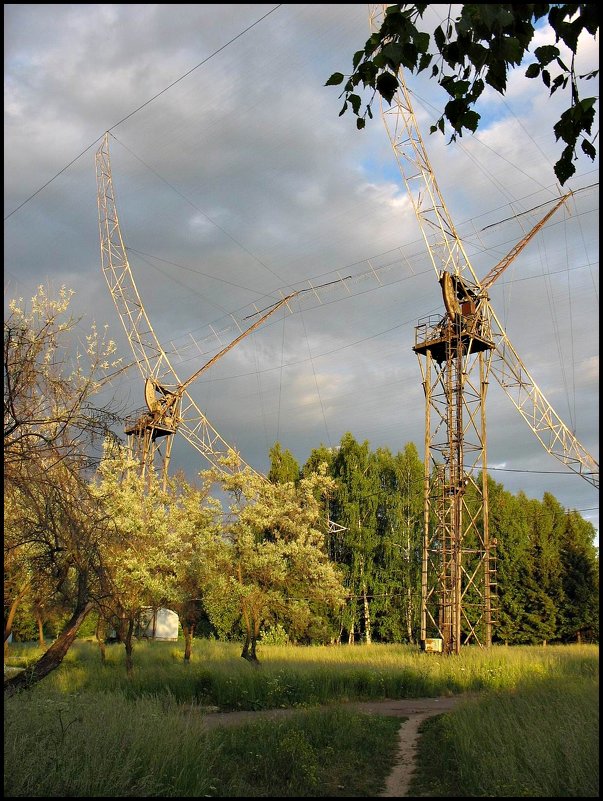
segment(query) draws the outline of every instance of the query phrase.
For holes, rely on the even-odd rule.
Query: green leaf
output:
[[[378,68],[376,63],[377,57],[376,57],[374,62],[368,61],[364,62],[358,67],[357,74],[359,81],[361,80],[364,86],[370,86],[374,88],[375,84],[375,80],[378,73]]]
[[[593,160],[595,159],[597,151],[593,145],[587,139],[583,139],[581,146],[582,151]]]
[[[430,64],[432,59],[432,55],[423,53],[420,58],[417,72],[420,72],[426,69]]]
[[[372,63],[380,70],[384,69],[387,65],[387,61],[385,57],[380,53],[374,57]],[[366,65],[361,66],[367,66]],[[369,63],[371,62],[366,62]]]
[[[579,19],[572,23],[563,23],[556,29],[556,33],[574,54],[576,54],[578,37],[582,29]]]
[[[458,81],[452,76],[445,76],[441,79],[440,84],[452,97],[459,98],[464,96],[467,92],[469,88],[469,81]]]
[[[581,109],[585,112],[593,107],[597,100],[598,99],[593,97],[591,98],[585,98],[580,101],[579,105]]]
[[[453,68],[462,63],[464,54],[461,55],[457,41],[451,41],[442,50],[443,57],[447,64]]]
[[[393,69],[397,71],[403,58],[403,49],[401,45],[396,43],[389,43],[382,48],[381,55],[387,59]]]
[[[365,120],[362,118],[358,118],[356,121],[356,125],[358,130],[360,130],[364,128],[365,126]]]
[[[353,57],[353,69],[355,70],[360,62],[361,62],[364,56],[364,51],[360,50],[355,53]]]
[[[476,71],[479,72],[488,60],[489,51],[481,44],[477,42],[472,42],[468,45],[467,52],[468,58],[469,58]]]
[[[434,40],[439,51],[441,52],[443,47],[445,44],[446,38],[443,31],[441,26],[438,26],[434,32]]]
[[[552,87],[550,91],[551,96],[558,88],[562,87],[564,88],[567,84],[567,77],[562,75],[558,75],[553,81]]]
[[[382,72],[378,77],[376,83],[376,89],[386,101],[390,104],[398,87],[398,81],[395,75],[390,72]]]
[[[427,53],[429,47],[430,41],[430,35],[427,33],[420,32],[415,35],[414,40],[416,47],[419,53]]]
[[[338,116],[342,116],[345,112],[347,109],[348,104],[346,100]]]
[[[545,45],[547,46],[542,46],[535,49],[534,54],[538,60],[541,66],[545,66],[555,59],[559,57],[560,53],[559,49],[552,45]]]
[[[353,112],[358,115],[360,108],[361,103],[361,99],[357,94],[352,94],[348,96],[348,100],[352,107]]]
[[[508,63],[518,65],[522,60],[524,49],[520,44],[517,38],[512,37],[502,39],[502,56]]]
[[[344,74],[337,72],[332,74],[325,84],[325,86],[334,85],[338,85],[342,83],[344,79]]]
[[[548,70],[543,69],[542,72],[542,81],[549,89],[551,81],[550,74]]]
[[[540,72],[541,68],[539,64],[535,63],[530,64],[524,75],[528,78],[534,78],[538,76]]]
[[[405,42],[402,48],[403,53],[401,63],[408,69],[414,71],[418,62],[419,54],[415,45],[411,42]]]
[[[481,95],[485,87],[484,83],[481,79],[477,79],[474,83],[471,89],[471,92],[467,94],[467,99],[472,103],[476,102]]]
[[[576,169],[572,161],[573,150],[571,146],[568,145],[564,150],[561,157],[554,166],[554,172],[561,186],[563,186],[568,179],[575,173]]]
[[[541,18],[546,15],[549,9],[549,3],[537,3],[533,5],[533,17],[537,20]]]
[[[480,115],[476,112],[472,110],[468,110],[463,116],[462,121],[462,125],[470,131],[475,132],[478,126],[480,118]]]
[[[504,95],[506,88],[506,66],[503,60],[495,61],[491,63],[485,77],[486,82],[500,93]]]
[[[463,118],[467,111],[467,105],[461,99],[453,99],[446,104],[444,110],[445,115],[455,132],[462,134],[463,122]]]

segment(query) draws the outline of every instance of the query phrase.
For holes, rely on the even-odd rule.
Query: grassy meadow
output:
[[[126,678],[124,646],[109,645],[104,666],[95,643],[77,640],[59,669],[32,688],[5,700],[4,794],[8,797],[372,797],[381,793],[395,757],[400,719],[363,715],[343,706],[320,707],[329,702],[448,695],[469,692],[473,695],[452,712],[425,721],[411,795],[470,797],[598,797],[598,646],[494,647],[487,651],[469,646],[454,658],[422,653],[415,647],[398,645],[316,646],[308,647],[261,645],[258,652],[261,664],[257,667],[240,658],[240,645],[196,639],[191,664],[183,663],[183,643],[139,642],[135,648],[133,677]],[[295,709],[295,714],[277,721],[258,721],[231,728],[203,729],[203,714],[213,710]],[[12,644],[5,664],[26,668],[41,652],[34,646]]]

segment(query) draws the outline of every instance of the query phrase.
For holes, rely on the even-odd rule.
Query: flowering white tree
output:
[[[163,488],[154,471],[143,477],[137,463],[122,446],[116,447],[108,443],[95,480],[91,486],[91,492],[106,516],[111,533],[102,552],[105,592],[97,601],[102,617],[112,621],[121,632],[126,652],[126,668],[129,676],[133,668],[133,643],[137,626],[141,624],[146,611],[164,606],[177,595],[178,574],[176,561],[177,547],[177,532],[173,531],[171,518],[172,498]]]

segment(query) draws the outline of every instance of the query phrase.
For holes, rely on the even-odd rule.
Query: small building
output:
[[[172,610],[166,608],[162,608],[155,610],[149,608],[142,613],[141,617],[140,636],[160,641],[175,641],[178,639],[179,626],[179,617],[177,613]]]

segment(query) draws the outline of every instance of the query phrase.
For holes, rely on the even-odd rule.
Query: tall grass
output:
[[[303,647],[264,645],[259,650],[260,668],[240,658],[239,644],[198,640],[190,665],[183,661],[182,644],[147,642],[137,643],[134,653],[134,673],[130,679],[126,676],[124,648],[118,645],[108,646],[106,664],[101,666],[98,649],[93,642],[76,641],[61,666],[44,680],[47,687],[67,693],[85,690],[119,691],[129,698],[168,693],[177,700],[217,706],[223,710],[252,710],[282,707],[305,707],[334,701],[426,697],[492,689],[511,689],[527,677],[598,675],[598,646],[494,647],[488,650],[467,647],[456,657],[445,657],[420,652],[416,647],[400,645],[324,646]],[[27,648],[16,647],[8,663],[27,662]]]
[[[418,757],[419,767],[411,786],[411,795],[447,797],[599,797],[599,748],[598,681],[580,676],[557,679],[548,677],[543,681],[523,682],[513,690],[500,690],[459,707],[453,714],[426,721],[423,725]]]
[[[317,705],[334,701],[431,696],[480,691],[476,700],[467,701],[448,714],[428,721],[421,742],[421,765],[413,795],[513,797],[517,796],[590,797],[598,787],[598,646],[495,647],[487,651],[466,647],[457,658],[422,653],[413,647],[389,645],[325,647],[261,646],[259,668],[239,658],[239,645],[196,640],[192,663],[184,663],[181,644],[142,642],[135,647],[133,677],[126,677],[123,646],[109,646],[104,666],[94,643],[77,641],[59,668],[34,687],[5,701],[5,795],[12,797],[205,797],[371,797],[383,788],[396,751],[399,719],[360,715],[347,708],[321,708]],[[228,710],[298,707],[290,718],[207,731],[203,727],[203,713],[208,706]],[[24,667],[38,656],[36,649],[13,645],[9,662]]]
[[[202,716],[195,707],[178,704],[169,694],[132,699],[117,691],[106,693],[91,691],[69,694],[41,692],[41,686],[7,700],[5,707],[4,797],[362,797],[376,795],[384,785],[396,748],[399,719],[361,715],[346,709],[299,711],[286,721],[261,721],[235,728],[204,730]]]

